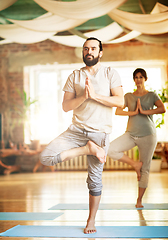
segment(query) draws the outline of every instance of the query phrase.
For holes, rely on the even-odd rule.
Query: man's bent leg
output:
[[[65,161],[72,159],[72,158],[84,155],[92,155],[96,156],[99,160],[100,162],[104,163],[106,160],[106,154],[103,148],[99,147],[98,145],[93,142],[89,140],[85,146],[81,147],[79,147],[71,149],[61,152],[60,156],[62,161],[64,162]]]
[[[44,149],[40,155],[40,160],[43,165],[52,166],[57,164],[58,163],[62,162],[63,159],[62,158],[61,153],[64,153],[62,152],[67,151],[77,147],[86,145],[87,141],[87,139],[82,139],[83,136],[79,133],[71,130],[72,129],[69,129],[63,133],[48,144],[46,148]],[[78,153],[74,153],[72,154],[76,154]]]
[[[47,149],[46,150],[42,155],[41,153],[40,161],[45,165],[53,166],[54,165],[61,162],[67,161],[75,157],[81,156],[84,155],[92,155],[96,156],[99,160],[100,162],[104,163],[106,160],[106,155],[104,150],[93,142],[89,140],[85,146],[79,147],[74,148],[63,151],[55,156],[51,156],[52,153],[54,155],[51,150]]]

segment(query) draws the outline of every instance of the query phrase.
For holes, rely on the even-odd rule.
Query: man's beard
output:
[[[97,64],[99,60],[99,56],[98,56],[94,58],[92,55],[88,54],[84,57],[83,55],[83,60],[87,67],[88,66],[90,66],[88,67],[93,66]],[[91,56],[93,57],[93,59],[89,59],[86,57]]]

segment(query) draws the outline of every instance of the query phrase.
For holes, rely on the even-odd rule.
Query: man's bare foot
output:
[[[137,174],[137,178],[139,182],[140,181],[141,175],[140,169],[141,169],[143,163],[141,162],[135,162],[134,166],[133,166]]]
[[[137,208],[144,208],[144,207],[141,202],[141,200],[140,202],[137,198],[137,204],[134,206]]]
[[[97,232],[97,231],[95,227],[95,222],[89,221],[88,219],[87,224],[84,230],[85,235],[86,234],[89,234]]]
[[[86,145],[87,148],[88,146],[89,154],[87,155],[93,155],[97,157],[101,163],[105,163],[106,161],[106,155],[104,149],[98,146],[98,145],[91,141],[88,141]]]

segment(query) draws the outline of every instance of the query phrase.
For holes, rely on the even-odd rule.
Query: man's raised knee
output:
[[[95,192],[94,193],[91,189],[89,192],[90,195],[95,196],[100,196],[101,195],[101,191]]]

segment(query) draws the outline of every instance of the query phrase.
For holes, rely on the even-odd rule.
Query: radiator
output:
[[[85,154],[84,156],[80,156],[73,159],[71,159],[68,161],[63,162],[56,165],[55,164],[55,169],[58,170],[65,170],[63,171],[70,170],[87,170],[87,157]],[[104,170],[128,170],[133,168],[129,165],[118,161],[114,161],[113,159],[108,156],[107,155],[106,162],[104,165]],[[126,156],[127,155],[135,161],[139,160],[138,159],[137,151],[137,147],[134,148],[130,150],[125,152]]]

